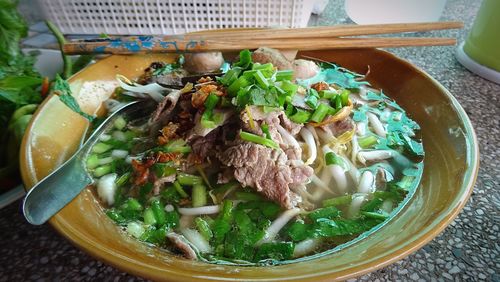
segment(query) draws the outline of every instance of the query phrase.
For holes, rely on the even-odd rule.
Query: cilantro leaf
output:
[[[69,85],[67,81],[61,78],[59,74],[57,74],[55,80],[52,90],[55,94],[59,96],[60,101],[64,103],[71,110],[85,118],[91,122],[93,121],[95,117],[86,113],[82,111],[78,103],[75,98],[71,94],[71,90]]]

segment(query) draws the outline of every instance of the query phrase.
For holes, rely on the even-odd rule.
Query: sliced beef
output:
[[[280,116],[280,123],[290,134],[294,136],[298,134],[302,128],[303,126],[303,124],[299,124],[292,121],[288,118],[284,112],[282,112],[282,113]]]
[[[354,127],[354,122],[349,116],[345,118],[345,119],[325,125],[321,126],[320,128],[321,128],[327,132],[331,133],[333,136],[337,137],[344,133],[353,129]]]
[[[258,106],[248,106],[246,110],[242,111],[240,114],[241,126],[242,130],[259,135],[264,135],[261,127],[264,123],[268,125],[271,137],[274,141],[278,143],[282,143],[282,139],[280,134],[278,132],[275,125],[280,123],[279,116],[284,112],[280,111],[272,111],[264,114],[262,107]],[[251,126],[250,115],[253,122],[253,127]]]
[[[302,184],[314,173],[310,167],[303,165],[303,167],[287,163],[287,156],[282,150],[275,150],[253,143],[245,142],[241,142],[227,148],[227,149],[216,155],[223,165],[234,168],[234,178],[244,186],[249,186],[254,188],[261,193],[267,198],[277,202],[283,207],[289,209],[294,207],[297,203],[295,195],[290,190],[289,186],[295,184]]]
[[[217,184],[224,184],[228,183],[232,180],[234,179],[233,173],[234,174],[233,170],[229,168],[225,168],[219,173],[218,174],[217,180]]]
[[[170,120],[172,116],[175,111],[176,105],[181,95],[181,90],[174,90],[165,96],[161,102],[160,102],[155,110],[152,114],[148,122],[150,126],[150,132],[155,133],[166,124]]]
[[[188,73],[183,69],[177,69],[173,71],[162,71],[162,69],[166,67],[166,63],[160,62],[153,62],[149,67],[145,69],[144,73],[139,77],[138,82],[140,84],[159,83],[159,84],[175,86],[183,86],[182,79]]]
[[[217,128],[205,136],[197,136],[191,139],[189,142],[192,150],[188,160],[193,161],[197,163],[204,160],[209,156],[214,153],[217,139],[220,131],[221,130]]]

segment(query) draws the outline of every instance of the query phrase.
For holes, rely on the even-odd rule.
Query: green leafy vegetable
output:
[[[59,96],[60,101],[62,102],[69,108],[76,113],[87,119],[89,122],[93,122],[94,117],[82,111],[77,101],[72,95],[70,87],[67,81],[63,80],[57,73],[55,80],[52,90],[55,94]]]
[[[292,258],[293,256],[294,244],[291,242],[276,242],[274,243],[266,243],[261,245],[256,254],[256,261],[267,259],[282,260],[287,260]]]

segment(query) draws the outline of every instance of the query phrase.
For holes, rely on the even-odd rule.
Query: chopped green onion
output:
[[[256,71],[253,75],[258,85],[263,88],[266,89],[269,87],[269,83],[267,79],[262,73],[260,70],[256,70]]]
[[[126,231],[134,237],[136,238],[140,238],[144,233],[145,232],[144,227],[140,223],[133,221],[134,222],[129,222],[127,225]]]
[[[113,147],[110,145],[100,142],[98,143],[97,143],[93,146],[92,151],[93,153],[100,154],[104,153],[112,149]]]
[[[236,197],[238,200],[249,201],[261,201],[263,198],[259,195],[251,192],[239,191],[235,193]]]
[[[196,227],[202,236],[208,241],[213,237],[213,234],[208,223],[203,219],[201,217],[197,217],[194,221],[196,225]]]
[[[96,167],[98,168],[94,169],[93,174],[95,177],[99,177],[103,176],[112,172],[112,166],[110,165],[103,165],[105,166]]]
[[[179,194],[182,198],[187,198],[188,196],[188,195],[184,190],[179,182],[180,181],[175,181],[173,184],[173,185],[175,189]]]
[[[97,155],[93,154],[89,156],[86,161],[86,165],[88,169],[93,169],[99,166],[99,159]]]
[[[262,122],[261,129],[266,136],[266,138],[272,140],[272,138],[269,130],[269,126],[264,122],[263,124]]]
[[[341,109],[342,107],[342,100],[340,95],[337,95],[334,100],[335,104],[335,108],[337,109]]]
[[[234,67],[226,72],[220,79],[219,82],[223,84],[225,86],[231,85],[234,81],[236,81],[242,70],[242,69],[238,67]]]
[[[165,224],[167,219],[166,216],[166,212],[164,209],[161,205],[159,200],[154,200],[151,204],[151,208],[154,214],[154,216],[158,225],[161,226]]]
[[[203,183],[203,179],[200,176],[192,175],[184,173],[180,173],[177,177],[178,184],[191,186],[198,184],[202,184]]]
[[[281,70],[276,72],[276,81],[282,81],[287,80],[291,81],[293,78],[293,70]]]
[[[193,186],[192,191],[192,206],[194,207],[198,207],[205,206],[207,203],[207,191],[206,186],[205,186],[201,184],[197,184]]]
[[[140,211],[144,208],[143,207],[139,202],[137,199],[133,198],[129,198],[121,208],[125,210],[134,211]]]
[[[177,171],[177,169],[171,165],[174,163],[170,162],[167,162],[169,163],[155,163],[152,168],[158,178],[169,176],[176,173]]]
[[[107,216],[118,224],[122,224],[126,222],[126,220],[118,211],[114,209],[110,209],[112,210],[108,210],[106,213]]]
[[[300,109],[296,108],[297,112],[290,116],[288,116],[290,120],[296,123],[306,123],[309,119],[311,117],[311,113],[305,110]]]
[[[252,84],[248,79],[243,76],[241,76],[235,81],[227,88],[227,91],[230,96],[235,96],[239,90],[248,86]]]
[[[358,139],[358,143],[361,148],[365,149],[370,147],[378,143],[378,139],[377,137],[373,135],[368,135],[370,136],[363,137]]]
[[[220,97],[212,93],[208,95],[205,101],[204,105],[206,109],[210,109],[211,110],[215,108],[220,99]]]
[[[285,105],[285,109],[284,111],[288,118],[289,116],[290,118],[291,114],[292,116],[295,110],[295,107],[293,106],[291,102],[287,102]]]
[[[324,200],[322,204],[323,204],[324,207],[333,206],[337,206],[350,204],[352,200],[352,195],[344,195],[346,196],[342,196],[328,199]]]
[[[329,152],[325,154],[325,161],[326,165],[338,165],[345,169],[347,169],[347,166],[343,159],[333,152]]]
[[[145,224],[150,225],[155,225],[157,222],[153,211],[152,208],[146,208],[143,214],[144,222]]]
[[[348,102],[350,91],[346,89],[344,89],[340,95],[341,97],[341,101],[343,106],[347,106],[348,104]]]
[[[319,95],[317,91],[315,89],[311,88],[309,90],[308,88],[307,94],[304,100],[307,105],[314,109],[318,106],[319,99]]]
[[[258,70],[262,71],[265,76],[269,78],[272,75],[274,71],[274,67],[272,63],[268,63],[262,64],[258,63],[254,63],[252,67],[252,70]]]
[[[318,123],[324,120],[324,119],[330,110],[332,108],[326,104],[322,103],[319,104],[319,105],[313,113],[310,119],[310,121],[312,121]]]
[[[244,69],[248,68],[252,63],[252,59],[251,52],[247,49],[240,51],[239,56],[239,61],[233,64],[233,66],[241,67]]]
[[[116,118],[114,122],[114,127],[119,130],[123,130],[125,127],[127,123],[125,119],[124,118],[120,116],[121,117]]]
[[[279,147],[277,143],[276,143],[272,140],[266,139],[268,138],[263,137],[250,133],[242,131],[240,131],[240,138],[243,140],[255,143],[269,147],[274,149],[278,149]]]
[[[278,83],[277,84],[280,88],[286,92],[289,96],[293,96],[297,91],[299,86],[287,80],[285,80]]]
[[[119,177],[117,179],[115,182],[119,187],[124,185],[129,181],[131,174],[132,173],[129,172],[125,173]]]
[[[321,90],[319,93],[320,97],[330,100],[338,95],[337,91],[333,90]]]

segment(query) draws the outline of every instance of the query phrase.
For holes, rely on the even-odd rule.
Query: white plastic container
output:
[[[212,1],[191,0],[37,0],[42,8],[45,17],[55,23],[64,34],[97,34],[101,33],[122,35],[127,34],[139,35],[144,34],[180,34],[193,31],[224,28],[261,27],[279,26],[286,27],[306,27],[315,1],[299,0],[219,0]]]

